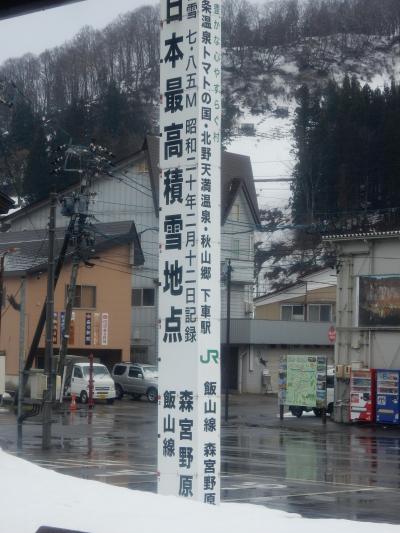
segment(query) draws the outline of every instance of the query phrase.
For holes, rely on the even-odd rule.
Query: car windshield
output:
[[[143,369],[145,378],[148,379],[154,378],[158,378],[158,370],[156,366],[150,366],[148,367],[144,367]]]
[[[103,365],[97,365],[93,366],[93,375],[101,377],[101,376],[105,376],[109,375],[109,372],[107,368]],[[83,366],[83,372],[85,376],[89,376],[90,370],[89,364],[88,366]]]

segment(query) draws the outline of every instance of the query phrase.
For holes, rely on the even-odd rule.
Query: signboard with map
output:
[[[286,379],[281,378],[285,385],[284,403],[287,405],[322,408],[326,406],[326,385],[327,363],[326,356],[308,355],[286,355],[286,365],[282,365],[281,368],[286,370]]]

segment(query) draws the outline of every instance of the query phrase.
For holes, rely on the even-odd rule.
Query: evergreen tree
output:
[[[111,81],[105,88],[100,100],[99,127],[103,135],[111,140],[117,138],[125,128],[126,122],[126,116],[128,105],[126,94],[122,93],[115,82]]]
[[[321,185],[321,171],[320,166],[321,152],[320,147],[322,131],[320,99],[318,95],[311,94],[307,86],[302,86],[298,92],[297,96],[297,100],[299,104],[296,113],[294,132],[296,141],[295,153],[297,157],[297,163],[294,170],[294,175],[295,179],[292,186],[293,196],[293,211],[294,219],[297,223],[301,221],[311,223],[315,221],[316,211],[316,201]]]
[[[69,106],[65,110],[60,119],[61,124],[63,131],[60,132],[63,143],[60,144],[72,142],[74,144],[88,144],[93,134],[92,114],[88,111],[89,105],[84,99],[80,99],[76,100],[73,100]]]
[[[294,174],[292,210],[295,221],[299,224],[338,222],[345,227],[371,225],[373,215],[379,214],[379,223],[390,224],[385,214],[395,210],[400,214],[400,193],[397,185],[400,162],[398,146],[400,138],[400,89],[394,83],[383,91],[373,90],[367,85],[362,87],[356,79],[345,77],[341,88],[332,82],[320,93],[311,94],[305,86],[299,90],[294,132],[297,161]]]
[[[32,147],[28,157],[26,170],[24,175],[23,192],[25,197],[30,203],[47,197],[51,191],[55,183],[54,176],[50,174],[50,168],[47,150],[47,145],[44,130],[42,124],[37,124],[33,138]]]
[[[16,101],[12,109],[10,125],[9,132],[10,130],[9,141],[16,150],[21,149],[30,149],[32,142],[32,131],[34,130],[35,118],[31,104],[24,98],[20,97]]]

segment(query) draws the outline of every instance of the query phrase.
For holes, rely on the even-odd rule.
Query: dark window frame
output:
[[[96,309],[97,305],[97,285],[85,285],[76,285],[75,296],[73,304],[73,309]],[[93,289],[93,306],[82,306],[82,288],[88,288]],[[69,283],[65,287],[65,302],[67,302],[68,297]]]
[[[315,322],[322,322],[326,323],[332,321],[333,313],[333,307],[331,303],[311,303],[309,304],[308,305],[308,320],[310,320],[311,310],[312,307],[318,307],[318,320]],[[321,315],[322,307],[329,307],[329,317],[326,321],[321,319]]]
[[[146,287],[144,288],[133,288],[131,294],[131,306],[136,308],[143,307],[149,308],[151,307],[155,307],[156,303],[156,288]],[[149,297],[150,293],[151,295],[150,299]],[[147,293],[147,296],[144,295]],[[146,300],[146,305],[145,303]]]
[[[281,312],[281,320],[290,321],[300,322],[305,321],[305,308],[304,304],[298,303],[289,303],[287,304],[281,304],[280,308]],[[303,318],[293,318],[294,312],[293,314],[293,309],[296,307],[301,307],[303,308],[303,312],[302,314]],[[291,308],[290,314],[290,318],[287,318],[289,319],[283,317],[283,309],[285,308]],[[296,316],[300,316],[302,315],[296,314]]]

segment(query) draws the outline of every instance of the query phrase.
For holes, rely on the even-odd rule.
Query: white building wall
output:
[[[221,237],[221,261],[226,263],[226,259],[231,259],[232,270],[231,299],[231,318],[249,318],[253,315],[248,311],[252,304],[253,296],[254,262],[254,221],[242,190],[241,189],[222,228]],[[222,318],[226,318],[227,306],[226,282],[222,282],[221,309]]]
[[[367,368],[400,369],[400,329],[392,328],[358,328],[357,314],[358,310],[358,297],[357,288],[359,275],[385,275],[389,274],[400,275],[400,241],[395,237],[390,238],[358,239],[337,242],[339,266],[337,293],[337,333],[335,349],[335,363],[345,365],[360,365]],[[337,379],[335,391],[336,404],[334,414],[335,420],[339,422],[347,422],[349,418],[349,403],[350,393],[348,380]]]
[[[301,346],[273,347],[266,345],[253,345],[249,347],[241,347],[241,351],[238,352],[243,354],[242,367],[242,392],[251,393],[278,393],[278,382],[279,364],[282,357],[286,355],[298,354],[301,355],[307,354],[312,355],[326,355],[329,366],[334,364],[334,351],[333,347],[317,347]],[[262,379],[263,370],[268,370],[271,377],[271,388],[267,391]],[[262,364],[260,359],[266,362],[266,365]]]
[[[354,362],[361,362],[364,367],[395,369],[400,368],[400,331],[392,328],[368,328],[358,329],[357,318],[358,296],[357,291],[358,277],[364,275],[400,275],[400,241],[394,237],[389,239],[375,239],[367,241],[352,241],[341,244],[341,267],[338,278],[338,305],[337,310],[339,335],[336,355],[337,363],[344,364],[350,364]]]
[[[134,220],[137,227],[145,228],[154,218],[154,206],[151,193],[149,176],[147,172],[141,172],[131,166],[115,171],[115,177],[100,177],[96,179],[91,188],[92,196],[89,209],[89,213],[93,215],[93,220],[99,222],[110,222]],[[10,232],[45,228],[48,224],[49,210],[48,205],[39,205],[38,207],[29,209],[29,214],[22,211],[21,215],[10,220],[11,226]],[[61,206],[57,206],[56,227],[65,227],[69,219],[61,214]]]

